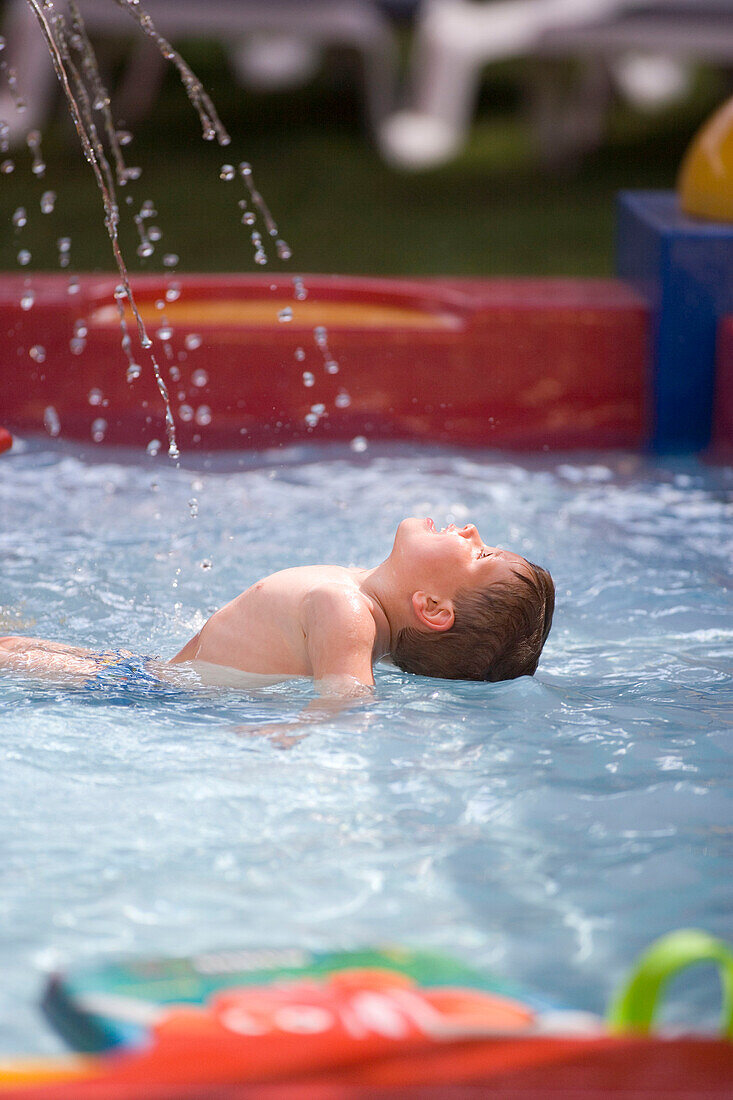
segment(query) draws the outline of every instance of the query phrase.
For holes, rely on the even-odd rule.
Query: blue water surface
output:
[[[452,953],[573,1006],[600,1012],[636,954],[658,934],[686,925],[731,937],[733,817],[730,803],[732,471],[686,459],[654,461],[634,455],[516,457],[421,448],[303,449],[185,461],[183,467],[128,452],[25,442],[0,460],[0,634],[29,634],[77,644],[171,656],[214,610],[260,576],[288,565],[323,562],[372,565],[388,554],[397,522],[406,514],[432,515],[438,523],[475,521],[485,541],[509,547],[552,569],[559,593],[554,627],[536,677],[496,685],[430,680],[379,667],[375,698],[312,728],[302,740],[260,734],[261,725],[294,719],[313,691],[304,680],[253,690],[128,690],[113,683],[94,693],[31,682],[16,674],[0,673],[0,854],[0,1050],[18,1053],[60,1049],[35,1007],[48,970],[130,954],[183,954],[222,947],[291,946],[325,949],[396,941]],[[674,984],[667,1020],[706,1028],[715,1023],[719,995],[714,975],[703,969]]]

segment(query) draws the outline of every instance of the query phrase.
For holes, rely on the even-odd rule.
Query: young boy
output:
[[[38,639],[11,637],[0,639],[0,667],[92,686],[108,670],[126,678],[152,682],[175,679],[175,666],[184,665],[197,672],[206,683],[226,682],[229,670],[278,678],[313,676],[320,694],[341,697],[364,695],[374,683],[372,664],[388,654],[401,669],[429,676],[496,681],[534,673],[552,622],[555,586],[548,572],[513,553],[484,545],[474,525],[458,528],[453,524],[438,531],[431,519],[408,518],[399,523],[391,554],[372,570],[324,565],[286,569],[260,580],[210,617],[201,630],[169,662],[136,659],[128,650],[103,654]]]

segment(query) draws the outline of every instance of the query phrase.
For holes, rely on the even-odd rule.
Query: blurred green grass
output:
[[[136,127],[134,141],[126,149],[127,162],[142,167],[141,179],[118,192],[123,210],[136,211],[144,199],[152,199],[163,236],[153,258],[142,262],[136,255],[137,236],[129,216],[120,236],[131,271],[161,271],[164,252],[180,256],[178,271],[296,271],[402,275],[435,274],[606,275],[613,269],[614,196],[620,188],[672,188],[681,156],[699,124],[726,95],[726,81],[721,73],[700,69],[688,101],[650,117],[619,106],[612,111],[604,146],[571,168],[553,172],[541,166],[520,108],[521,64],[497,65],[484,82],[470,142],[459,158],[442,169],[416,175],[395,171],[382,162],[366,135],[357,77],[340,58],[315,83],[302,91],[263,95],[243,92],[234,83],[218,49],[196,42],[182,48],[210,91],[233,141],[225,150],[201,139],[197,118],[173,72],[169,74],[152,116]],[[28,150],[17,150],[15,172],[0,179],[3,215],[7,228],[0,246],[0,269],[11,271],[58,270],[57,238],[71,237],[71,271],[114,271],[110,244],[104,228],[100,196],[61,103],[57,117],[44,133],[45,179],[32,177]],[[250,160],[257,183],[294,254],[290,264],[256,268],[248,232],[240,223],[237,202],[244,194],[242,181],[221,182],[220,165]],[[49,188],[58,194],[53,214],[40,213],[39,196]],[[11,229],[12,211],[23,205],[29,221],[22,230]],[[21,269],[16,258],[20,248],[31,251],[31,264]]]

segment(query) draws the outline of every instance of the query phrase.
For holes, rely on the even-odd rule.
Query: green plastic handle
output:
[[[718,964],[722,989],[721,1031],[724,1037],[733,1039],[733,949],[726,943],[701,930],[683,929],[668,934],[655,941],[641,957],[626,982],[613,999],[607,1015],[607,1023],[612,1030],[646,1034],[650,1031],[660,995],[669,979],[678,972],[696,963],[713,962]]]

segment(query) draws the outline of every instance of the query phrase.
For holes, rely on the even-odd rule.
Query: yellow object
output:
[[[726,222],[733,222],[733,97],[708,120],[694,138],[685,155],[679,173],[677,189],[683,211],[691,216]]]
[[[82,1056],[71,1055],[66,1057],[50,1058],[29,1058],[10,1061],[0,1058],[0,1095],[7,1089],[15,1091],[22,1086],[30,1087],[45,1084],[60,1084],[65,1081],[80,1080],[94,1075],[98,1070],[98,1066],[94,1059]]]

